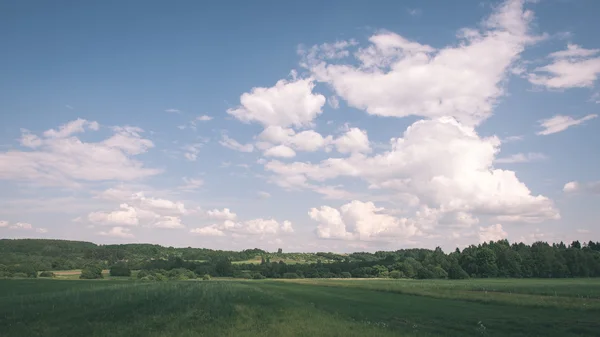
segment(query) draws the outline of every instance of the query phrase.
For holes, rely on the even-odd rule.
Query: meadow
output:
[[[60,280],[42,279],[0,280],[0,335],[4,337],[23,336],[182,336],[465,336],[597,336],[600,328],[600,279],[522,280],[509,279],[445,280],[330,280],[320,279],[288,280],[234,280],[139,282],[125,278],[97,280]]]

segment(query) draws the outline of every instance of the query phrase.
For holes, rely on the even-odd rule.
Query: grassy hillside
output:
[[[278,281],[199,281],[152,283],[113,281],[0,280],[0,325],[3,329],[2,336],[128,336],[174,336],[444,336],[595,336],[600,328],[599,309],[600,280],[521,281],[511,280],[445,281],[320,280]]]

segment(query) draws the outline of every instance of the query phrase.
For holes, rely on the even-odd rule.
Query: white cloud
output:
[[[30,223],[18,222],[13,225],[9,226],[9,229],[24,230],[29,230],[33,229],[33,227]]]
[[[257,147],[264,150],[268,150],[277,145],[284,145],[290,149],[300,151],[313,152],[323,148],[333,141],[331,136],[324,137],[314,130],[307,130],[297,133],[292,128],[284,128],[280,126],[267,126],[258,136]],[[287,154],[291,154],[291,151],[286,150]]]
[[[264,155],[268,157],[277,157],[290,158],[295,156],[296,152],[292,149],[291,148],[284,145],[278,145],[271,148],[270,148],[264,152]]]
[[[108,231],[104,231],[98,232],[99,235],[106,236],[121,238],[133,238],[134,236],[130,231],[130,229],[117,226],[118,227],[113,227]]]
[[[585,229],[577,229],[576,232],[582,234],[589,234],[590,232],[589,230]]]
[[[187,160],[191,161],[195,161],[200,150],[200,148],[204,145],[201,143],[196,143],[194,144],[189,144],[183,147],[184,152],[185,150],[184,156]]]
[[[45,228],[37,228],[34,230],[38,233],[46,233],[49,231]]]
[[[157,228],[172,229],[185,228],[185,227],[181,222],[181,218],[176,216],[163,216],[157,221],[153,224],[153,227]]]
[[[208,226],[200,228],[195,228],[190,230],[190,233],[202,235],[200,236],[225,236],[224,232],[211,225],[212,226]]]
[[[88,220],[94,223],[109,224],[113,224],[135,226],[139,224],[139,218],[138,220],[136,209],[124,203],[118,207],[121,209],[110,212],[92,212],[88,214]]]
[[[536,133],[539,135],[547,135],[557,133],[563,131],[572,126],[576,126],[584,123],[584,122],[598,117],[598,114],[590,114],[576,120],[572,116],[556,115],[551,118],[538,121],[539,125],[544,129]]]
[[[366,131],[355,128],[350,128],[346,133],[335,139],[334,143],[338,152],[343,153],[367,153],[371,151],[368,136]]]
[[[338,109],[339,107],[339,101],[337,97],[335,96],[330,96],[328,100],[328,103],[330,107],[334,109]]]
[[[594,194],[600,194],[600,181],[595,181],[583,183],[573,181],[565,184],[562,190],[566,193],[573,193]]]
[[[234,213],[228,208],[224,208],[223,210],[215,209],[207,211],[206,214],[210,219],[221,220],[235,220],[238,216]]]
[[[547,159],[547,156],[541,153],[531,152],[533,153],[519,153],[511,155],[507,157],[503,157],[495,159],[495,163],[524,163],[544,160]]]
[[[264,235],[284,233],[289,233],[293,232],[293,228],[291,222],[285,221],[281,224],[277,221],[273,219],[268,219],[259,218],[255,219],[242,222],[234,222],[227,219],[221,227],[224,230],[239,234],[260,235]]]
[[[259,218],[242,222],[236,222],[232,220],[226,220],[221,224],[215,224],[208,226],[191,230],[192,233],[207,236],[224,236],[227,232],[236,237],[244,237],[247,235],[254,235],[269,236],[287,233],[293,233],[294,230],[291,222],[286,220],[281,223],[273,219],[268,219]]]
[[[501,143],[497,137],[480,138],[472,127],[465,126],[450,117],[434,120],[423,120],[416,122],[405,131],[403,137],[390,140],[390,150],[371,156],[356,154],[347,158],[329,158],[317,164],[297,162],[287,164],[276,160],[265,163],[265,169],[275,174],[270,180],[285,188],[314,188],[313,182],[317,183],[342,177],[358,178],[369,183],[371,189],[377,189],[410,196],[420,204],[444,212],[462,212],[509,217],[507,221],[541,221],[560,217],[551,200],[541,195],[533,196],[527,186],[519,181],[513,171],[497,169],[493,168],[493,161]],[[397,199],[402,204],[405,199]]]
[[[322,108],[326,100],[323,95],[311,93],[314,87],[313,79],[296,79],[292,81],[280,80],[274,86],[269,88],[257,87],[252,89],[250,93],[243,93],[240,98],[241,105],[236,108],[227,110],[227,112],[243,122],[258,122],[266,126],[272,125],[276,125],[284,127],[291,126],[303,126],[310,125],[313,119],[322,112]]]
[[[528,74],[529,81],[533,84],[546,87],[552,89],[561,89],[581,87],[592,87],[600,75],[600,56],[591,57],[600,53],[600,49],[586,49],[574,44],[568,44],[566,50],[551,53],[549,56],[552,60],[552,62],[544,66],[536,68],[532,73]]]
[[[144,152],[155,145],[149,140],[140,137],[141,129],[129,127],[113,127],[114,135],[106,140],[94,143],[86,143],[71,135],[77,132],[81,132],[86,125],[90,130],[96,124],[79,119],[61,126],[58,130],[49,130],[44,132],[45,138],[34,137],[26,131],[20,142],[36,149],[32,151],[14,151],[0,152],[0,179],[33,182],[44,185],[77,186],[83,181],[97,181],[118,180],[127,181],[140,179],[160,173],[159,169],[147,168],[140,162],[131,157]]]
[[[9,222],[7,221],[2,220],[1,222],[0,220],[0,228],[5,228],[9,226]]]
[[[420,232],[415,223],[405,218],[400,219],[385,213],[385,209],[381,207],[377,207],[371,202],[363,202],[355,200],[342,206],[339,210],[328,206],[323,206],[318,209],[313,207],[308,213],[311,218],[319,223],[317,230],[317,236],[321,238],[352,240],[366,240],[389,239],[395,237],[408,238],[419,234]]]
[[[412,8],[414,9],[409,9],[407,10],[410,15],[416,17],[416,16],[420,16],[422,14],[422,10],[417,8]]]
[[[78,119],[60,126],[58,130],[51,129],[44,132],[43,135],[48,138],[65,138],[70,136],[76,133],[81,133],[85,131],[83,127],[87,127],[92,130],[98,130],[98,123],[94,121],[90,122],[84,119]]]
[[[495,225],[491,225],[487,227],[479,227],[478,237],[480,242],[498,241],[507,238],[507,233],[503,229],[502,224],[497,224]]]
[[[170,113],[180,113],[181,111],[177,109],[171,108],[167,109],[166,108],[165,112]]]
[[[533,18],[532,12],[522,8],[523,1],[513,0],[502,4],[484,23],[482,29],[464,29],[459,32],[459,42],[438,50],[430,46],[418,43],[391,32],[383,32],[372,36],[368,47],[359,49],[354,55],[361,64],[357,66],[338,62],[328,63],[326,58],[309,52],[304,54],[303,64],[309,69],[316,80],[330,85],[338,96],[347,101],[348,105],[363,110],[373,115],[402,117],[412,115],[434,118],[442,116],[453,116],[466,125],[474,125],[489,117],[498,98],[504,94],[503,85],[513,64],[528,43],[533,43],[537,39],[529,35],[529,25]]]
[[[197,121],[209,121],[213,119],[213,117],[206,115],[201,115],[196,118]]]
[[[235,140],[231,138],[226,135],[223,135],[223,138],[219,143],[223,146],[236,151],[245,152],[253,152],[254,148],[255,147],[251,144],[241,144]]]
[[[147,152],[149,149],[154,147],[153,141],[141,138],[142,129],[137,127],[131,127],[128,126],[124,127],[113,127],[114,135],[104,141],[102,144],[110,148],[114,148],[119,149],[128,154],[135,155]]]
[[[257,194],[261,199],[266,199],[271,197],[271,194],[267,192],[263,191],[258,191]]]
[[[193,178],[183,177],[182,179],[184,183],[184,185],[179,186],[179,189],[186,191],[193,191],[198,189],[204,185],[204,180],[200,178]]]

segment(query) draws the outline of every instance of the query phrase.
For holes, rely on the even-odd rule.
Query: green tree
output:
[[[83,269],[79,278],[82,279],[99,279],[103,278],[102,271],[102,267],[96,264],[92,264],[94,265],[89,265],[87,266]]]
[[[131,275],[131,271],[127,266],[126,264],[122,263],[118,263],[110,267],[109,273],[111,277],[130,277]]]

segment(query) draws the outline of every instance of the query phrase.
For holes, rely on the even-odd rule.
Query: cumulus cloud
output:
[[[223,146],[236,151],[243,152],[253,152],[254,148],[255,147],[251,144],[242,144],[226,135],[225,136],[224,134],[222,139],[219,143]]]
[[[534,196],[524,183],[520,182],[513,171],[497,169],[493,167],[494,156],[499,152],[500,140],[496,137],[480,138],[472,127],[466,126],[451,118],[417,121],[406,130],[403,138],[395,138],[390,141],[390,150],[371,156],[359,154],[346,158],[330,158],[315,164],[302,162],[284,163],[275,160],[265,163],[265,169],[275,174],[271,180],[283,187],[310,188],[312,182],[316,183],[341,177],[357,178],[366,181],[372,189],[386,190],[411,196],[422,205],[445,212],[463,212],[501,216],[509,216],[510,221],[531,220],[557,219],[559,215],[551,200],[541,195]]]
[[[240,222],[236,222],[232,220],[226,220],[221,224],[215,224],[208,226],[191,230],[192,233],[207,236],[223,236],[227,233],[238,236],[253,235],[259,235],[264,236],[275,235],[294,232],[294,230],[291,222],[286,220],[281,223],[273,219],[268,219],[258,218],[256,219]]]
[[[113,227],[110,229],[111,230],[98,232],[99,235],[112,237],[123,238],[133,238],[134,236],[130,231],[130,229],[122,227],[116,226],[117,227]]]
[[[335,139],[334,143],[338,152],[343,153],[367,153],[371,151],[368,136],[366,131],[355,128],[350,128],[349,130],[339,137]]]
[[[290,126],[303,126],[310,125],[313,119],[322,112],[322,108],[326,100],[323,95],[311,93],[314,87],[313,79],[295,79],[291,81],[283,80],[278,81],[274,86],[269,88],[259,87],[253,88],[251,92],[242,94],[240,98],[241,106],[227,110],[227,112],[241,121],[246,122],[258,122],[265,126],[274,125],[285,127]]]
[[[573,193],[594,194],[600,194],[600,181],[596,181],[581,183],[576,181],[572,181],[564,184],[563,191],[566,193]]]
[[[189,233],[198,234],[202,236],[224,236],[225,234],[224,232],[220,230],[215,227],[209,226],[206,227],[198,228],[191,229]]]
[[[495,159],[495,163],[524,163],[544,160],[547,159],[547,156],[541,153],[531,152],[533,153],[519,153],[511,155],[507,157],[503,157]]]
[[[561,89],[583,87],[592,87],[600,74],[600,49],[587,49],[575,44],[568,44],[566,50],[551,53],[548,57],[552,60],[549,64],[536,68],[532,73],[528,74],[528,80],[533,84],[551,89]]]
[[[225,208],[221,210],[217,209],[210,210],[206,212],[206,214],[210,219],[219,220],[229,220],[231,221],[236,219],[237,218],[237,214],[232,212],[229,208]]]
[[[491,115],[495,103],[504,93],[503,85],[511,67],[520,55],[526,45],[537,40],[529,32],[529,26],[533,18],[533,12],[523,9],[523,1],[513,0],[504,3],[485,21],[480,29],[466,28],[458,32],[459,43],[439,49],[413,41],[392,32],[382,32],[370,37],[370,45],[357,50],[354,54],[359,64],[337,62],[328,62],[327,58],[315,52],[304,52],[303,64],[317,81],[326,83],[331,86],[337,96],[345,100],[349,106],[363,110],[372,115],[401,117],[414,115],[432,118],[451,116],[468,125],[476,125]]]
[[[271,148],[267,149],[264,153],[265,156],[270,157],[277,157],[290,158],[295,156],[296,152],[292,149],[291,148],[284,145],[278,145]]]
[[[197,121],[209,121],[213,119],[213,117],[206,115],[201,115],[196,118]]]
[[[9,229],[24,230],[29,230],[33,229],[33,227],[30,223],[18,222],[13,225],[9,226]]]
[[[87,130],[97,130],[97,123],[79,119],[60,126],[57,130],[53,129],[44,132],[42,137],[34,136],[25,129],[20,144],[30,147],[32,151],[23,151],[11,150],[4,152],[0,152],[0,179],[33,182],[46,185],[76,186],[85,181],[135,180],[158,174],[162,170],[147,168],[141,163],[132,157],[143,153],[154,146],[153,142],[140,136],[142,129],[131,127],[112,127],[113,135],[107,139],[99,142],[84,142],[73,135]]]
[[[328,103],[330,107],[334,109],[338,109],[339,107],[339,101],[337,97],[335,96],[330,96],[328,100]]]
[[[321,238],[331,239],[354,240],[368,240],[387,239],[396,237],[409,238],[420,233],[418,228],[413,221],[403,218],[400,219],[385,213],[384,207],[377,207],[371,202],[364,202],[356,200],[341,206],[339,210],[328,206],[322,206],[319,208],[312,208],[308,213],[311,218],[319,223],[317,230],[317,236]]]
[[[124,203],[119,206],[120,209],[110,212],[92,212],[88,214],[88,220],[93,223],[110,224],[126,225],[135,226],[139,224],[139,218],[138,220],[136,209]]]
[[[538,120],[539,126],[544,129],[536,133],[539,135],[548,135],[564,131],[565,130],[570,127],[580,125],[587,121],[598,117],[598,114],[590,114],[578,119],[576,119],[570,116],[556,115],[551,118],[546,119]]]
[[[185,227],[181,222],[181,218],[176,216],[163,216],[157,221],[153,224],[153,227],[157,228],[172,229],[184,228]]]
[[[274,147],[280,145],[284,146],[291,150],[298,151],[313,152],[323,148],[333,141],[331,136],[324,137],[314,130],[307,130],[297,133],[292,129],[279,126],[267,126],[258,136],[257,148],[269,151]],[[291,151],[285,150],[286,155],[291,155]]]
[[[496,224],[486,227],[479,227],[478,237],[480,242],[498,241],[507,238],[507,233],[503,229],[502,224]]]
[[[78,119],[59,126],[58,130],[52,129],[46,131],[42,134],[48,138],[65,138],[70,136],[76,133],[81,133],[85,131],[84,126],[92,130],[98,130],[99,126],[98,122],[92,121],[88,121],[84,119]]]
[[[180,216],[192,213],[193,212],[186,209],[184,203],[163,198],[147,197],[144,192],[134,192],[121,188],[110,188],[98,194],[98,197],[103,199],[121,202],[118,209],[111,211],[96,211],[88,214],[87,219],[90,222],[96,224],[118,226],[135,226],[142,225],[157,228],[184,228]]]

